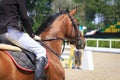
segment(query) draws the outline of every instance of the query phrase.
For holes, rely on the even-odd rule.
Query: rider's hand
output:
[[[33,39],[36,40],[41,40],[41,38],[39,37],[40,36],[34,35]]]

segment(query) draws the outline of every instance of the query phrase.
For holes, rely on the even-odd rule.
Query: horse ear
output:
[[[62,10],[62,7],[59,7],[59,12],[62,12],[63,8]]]
[[[72,9],[69,13],[70,15],[74,16],[77,11],[77,8]]]

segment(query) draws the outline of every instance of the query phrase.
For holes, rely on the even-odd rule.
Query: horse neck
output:
[[[50,39],[61,38],[65,39],[63,38],[69,38],[71,36],[72,28],[71,26],[70,28],[70,23],[71,25],[70,21],[71,22],[67,15],[63,14],[63,15],[56,19],[53,24],[48,27],[40,36],[42,37],[40,38],[44,40],[45,39]],[[52,41],[46,41],[45,43],[52,49],[57,53],[59,54],[57,55],[61,55],[62,43],[64,42],[61,40],[54,40]]]
[[[64,27],[60,25],[62,24],[58,24],[58,21],[56,21],[48,28],[40,35],[42,40],[53,39],[57,39],[55,40],[49,41],[45,41],[45,45],[46,43],[48,47],[49,46],[53,51],[54,49],[54,53],[55,51],[60,57],[61,53],[62,45],[63,41],[59,39],[56,38],[63,38],[63,40],[65,35],[64,31],[65,33],[64,28],[61,27]],[[60,23],[60,22],[59,21],[59,23]]]

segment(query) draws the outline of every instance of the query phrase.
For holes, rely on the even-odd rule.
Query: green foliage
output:
[[[99,41],[99,45],[97,46],[101,47],[105,48],[103,47],[109,48],[109,44],[110,46],[109,41]]]
[[[110,46],[110,42],[108,41],[104,41],[100,40],[99,43],[98,47],[107,48],[111,47]],[[97,41],[95,40],[87,40],[87,46],[92,47],[97,47]],[[111,46],[112,44],[111,48],[120,48],[120,41],[112,41]]]
[[[88,30],[92,30],[96,29],[96,25],[91,22],[93,21],[89,21],[85,23],[87,24],[86,25]]]
[[[104,23],[105,25],[108,24],[112,24],[110,23],[115,22],[119,20],[120,20],[120,14],[119,16],[120,10],[119,11],[118,6],[120,6],[120,2],[118,0],[114,0],[114,2],[111,0],[89,0],[91,1],[87,1],[86,4],[87,4],[86,7],[86,12],[87,10],[86,15],[87,19],[93,20],[91,19],[94,18],[94,14],[99,13],[103,15],[104,17]],[[89,14],[88,12],[89,10]]]
[[[32,19],[33,19],[34,23],[34,27],[33,28],[35,32],[36,30],[41,24],[48,14],[51,13],[52,9],[51,11],[51,1],[53,0],[27,0],[27,5],[29,14]]]
[[[88,40],[87,42],[87,46],[94,47],[98,46],[97,45],[97,41],[95,40]]]
[[[52,5],[52,9],[54,12],[58,11],[59,6],[61,8],[65,8],[70,9],[76,6],[77,5],[74,0],[54,0],[52,4],[54,5]]]
[[[76,3],[83,2],[85,0],[74,0]]]
[[[110,3],[111,0],[27,0],[27,5],[30,16],[31,17],[33,18],[34,22],[34,29],[35,31],[38,27],[43,21],[46,17],[46,15],[50,13],[54,13],[57,12],[59,7],[65,8],[72,9],[72,8],[77,6],[78,10],[78,12],[76,16],[76,18],[77,18],[80,25],[85,26],[89,29],[94,29],[98,28],[99,25],[103,27],[103,26],[107,26],[105,25],[115,22],[120,21],[120,11],[119,7],[120,5],[120,1],[118,0],[114,0],[114,4]],[[101,14],[103,14],[100,16],[104,16],[104,22],[98,24],[98,25],[95,25],[91,22],[94,20],[95,16],[96,13]]]
[[[117,41],[112,41],[112,48],[120,48],[120,41],[115,42]]]

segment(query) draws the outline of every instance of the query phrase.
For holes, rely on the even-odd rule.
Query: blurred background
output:
[[[65,51],[64,51],[62,56],[64,60],[62,61],[61,61],[66,71],[66,80],[120,80],[120,75],[119,77],[120,71],[120,25],[120,0],[27,0],[27,3],[28,13],[32,23],[33,23],[33,28],[35,32],[37,28],[38,28],[47,17],[50,14],[58,12],[59,7],[64,8],[66,8],[70,10],[75,7],[79,8],[78,9],[78,11],[76,15],[75,16],[77,19],[79,23],[79,28],[81,32],[82,32],[86,39],[86,46],[84,50],[77,50],[71,45],[68,44],[70,43],[65,43],[68,45],[65,47]],[[75,56],[76,53],[79,54],[79,62],[78,66],[75,61]],[[77,66],[77,68],[76,69],[76,64]]]
[[[69,10],[77,6],[78,10],[78,14],[77,12],[76,17],[78,19],[80,26],[84,26],[87,28],[84,30],[84,34],[90,34],[86,32],[91,32],[93,30],[98,31],[98,34],[102,33],[109,33],[113,33],[111,37],[115,38],[120,36],[113,36],[116,35],[120,35],[116,33],[120,33],[120,9],[119,11],[120,1],[118,0],[27,0],[28,13],[31,19],[33,19],[32,22],[34,22],[33,27],[35,31],[41,24],[49,14],[57,12],[59,7],[64,8],[68,8]],[[108,37],[112,34],[105,34],[106,36],[104,37]],[[102,35],[103,34],[99,35],[99,36],[103,37],[102,36]],[[92,37],[90,36],[85,36],[88,37]],[[93,37],[99,37],[95,36]]]

